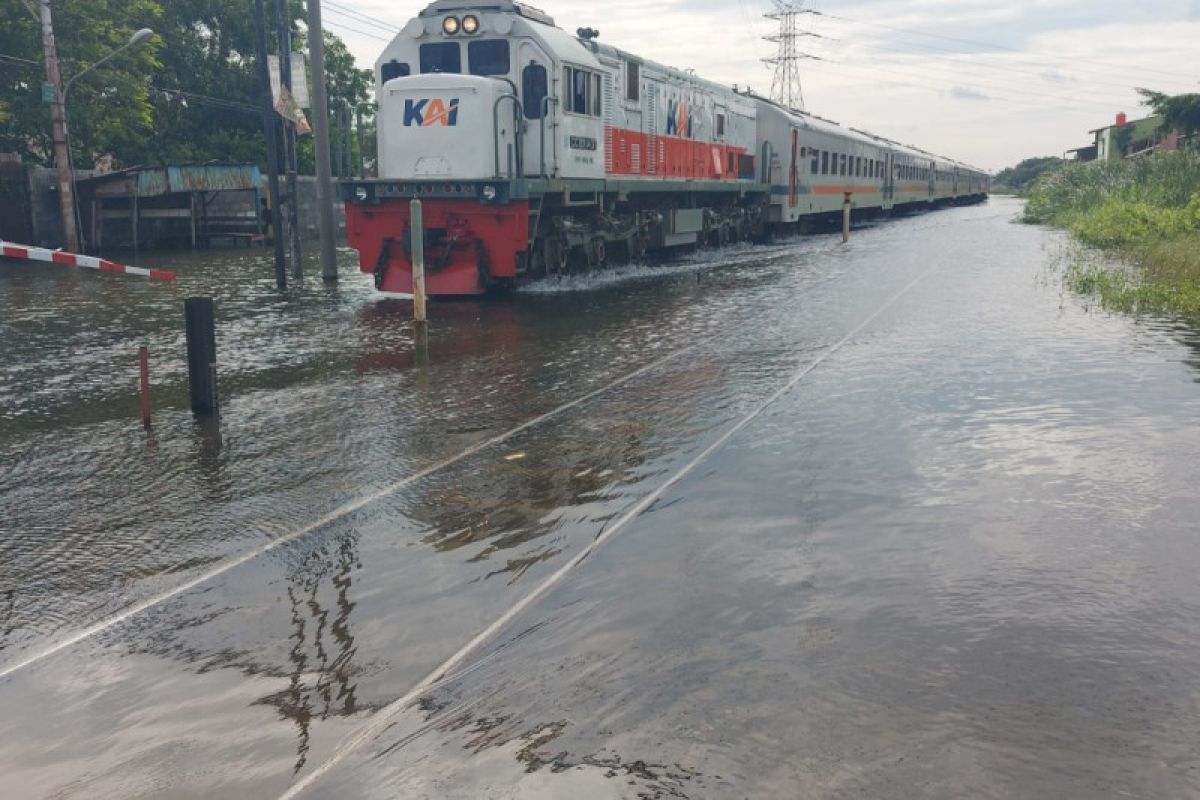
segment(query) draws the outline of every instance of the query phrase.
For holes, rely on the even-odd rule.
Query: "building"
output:
[[[1161,130],[1162,118],[1156,115],[1128,122],[1124,114],[1119,114],[1114,124],[1089,131],[1093,138],[1093,143],[1087,146],[1066,151],[1065,159],[1084,162],[1116,160],[1158,151],[1180,150],[1180,135],[1176,132],[1165,132]]]

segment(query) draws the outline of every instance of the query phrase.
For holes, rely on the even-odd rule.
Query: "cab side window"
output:
[[[564,79],[564,107],[566,111],[577,114],[596,117],[601,116],[600,81],[600,76],[581,69],[570,67],[564,67],[563,75]]]
[[[627,62],[626,67],[626,99],[630,101],[638,101],[640,96],[640,65],[635,62]]]
[[[538,119],[542,118],[544,100],[548,94],[547,69],[541,64],[531,63],[522,70],[522,89],[524,113],[527,119]]]

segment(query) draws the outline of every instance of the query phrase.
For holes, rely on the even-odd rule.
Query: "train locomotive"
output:
[[[421,199],[426,286],[428,295],[475,295],[530,279],[640,259],[649,252],[754,239],[782,229],[804,229],[840,212],[847,194],[856,215],[982,201],[988,192],[988,175],[978,169],[827,120],[653,62],[599,42],[591,28],[568,34],[543,12],[512,0],[444,0],[431,4],[405,25],[377,61],[378,178],[340,182],[350,243],[381,291],[412,291],[410,201]]]

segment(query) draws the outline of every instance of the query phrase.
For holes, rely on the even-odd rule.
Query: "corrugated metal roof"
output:
[[[78,183],[94,187],[97,194],[112,196],[128,196],[136,193],[140,197],[150,197],[176,193],[253,190],[261,188],[261,172],[256,164],[216,164],[184,165],[159,167],[138,167],[82,180]]]

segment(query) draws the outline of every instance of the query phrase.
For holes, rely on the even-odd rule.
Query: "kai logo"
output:
[[[415,125],[421,127],[442,126],[453,127],[457,125],[457,116],[460,102],[457,98],[446,101],[440,98],[426,98],[418,100],[405,99],[403,126],[408,127]]]
[[[692,117],[686,103],[681,100],[673,100],[668,102],[666,126],[666,134],[689,138],[693,137],[692,126]]]

